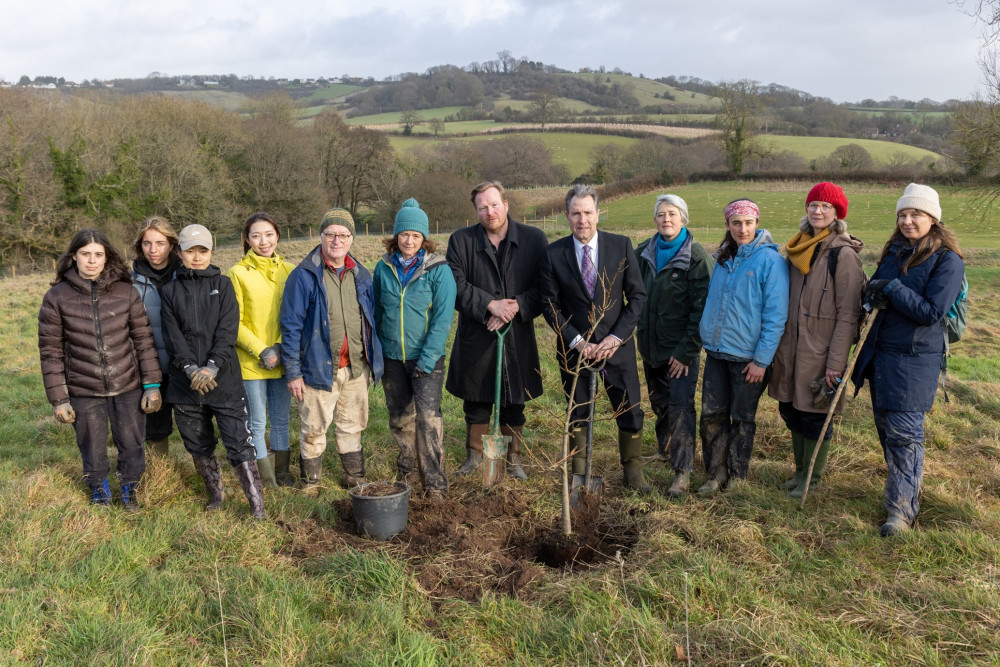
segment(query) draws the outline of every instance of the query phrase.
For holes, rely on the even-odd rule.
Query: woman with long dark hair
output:
[[[127,510],[137,510],[136,488],[145,469],[143,445],[146,413],[155,412],[161,405],[160,385],[161,377],[153,335],[141,298],[132,287],[124,260],[103,232],[91,228],[78,231],[57,263],[56,278],[45,295],[39,312],[38,341],[45,392],[58,422],[73,424],[83,464],[83,480],[92,490],[91,502],[97,506],[109,506],[112,500],[108,477],[107,439],[109,429],[118,452],[117,475],[121,484],[121,500]]]
[[[964,277],[963,256],[953,233],[944,227],[938,193],[928,186],[910,183],[896,204],[896,227],[883,249],[876,270],[864,291],[866,308],[880,310],[860,351],[852,377],[858,390],[867,379],[870,387],[875,424],[888,468],[884,502],[887,518],[880,531],[883,538],[909,530],[917,519],[924,458],[923,416],[933,405],[946,346],[945,317],[961,291]]]
[[[240,322],[236,344],[239,363],[247,399],[247,404],[260,475],[265,487],[290,486],[294,484],[289,472],[289,419],[291,400],[281,361],[279,317],[285,282],[295,266],[276,253],[281,234],[275,219],[267,213],[256,212],[245,221],[242,233],[244,257],[227,272],[233,284],[240,312]],[[265,435],[269,416],[270,420],[270,456]]]

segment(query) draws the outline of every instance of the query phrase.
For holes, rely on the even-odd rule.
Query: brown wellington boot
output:
[[[209,500],[205,507],[205,511],[211,511],[218,510],[222,503],[224,497],[221,473],[218,462],[215,456],[205,458],[193,457],[195,468],[204,480]]]
[[[466,448],[467,452],[467,456],[466,460],[463,464],[454,474],[456,476],[467,476],[476,470],[482,462],[483,456],[483,447],[482,442],[483,436],[488,434],[488,424],[467,424]]]
[[[322,456],[309,459],[300,457],[300,468],[302,485],[301,489],[304,494],[314,496],[319,494],[322,469]]]
[[[366,484],[367,480],[365,476],[365,463],[363,451],[360,450],[355,452],[341,453],[340,457],[344,473],[343,483],[345,487],[349,489],[362,484]]]
[[[276,481],[279,486],[286,487],[291,487],[295,486],[295,482],[289,471],[290,457],[290,451],[277,451],[273,453],[274,457],[274,466]]]
[[[642,494],[651,493],[651,487],[645,480],[642,469],[642,432],[632,433],[619,431],[619,444],[620,458],[623,469],[624,486],[635,490]]]
[[[252,460],[242,462],[234,468],[250,507],[253,518],[258,519],[266,519],[266,514],[263,499],[263,487],[258,467],[258,461]]]
[[[675,477],[670,487],[668,488],[667,493],[671,498],[681,498],[688,493],[690,484],[690,471],[684,470],[686,471],[675,471]]]
[[[522,452],[523,438],[522,434],[523,426],[517,426],[501,425],[500,429],[503,436],[512,438],[507,453],[507,475],[516,480],[522,481],[527,479],[527,475],[523,469],[520,456]]]

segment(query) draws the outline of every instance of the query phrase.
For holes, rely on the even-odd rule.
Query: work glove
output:
[[[203,395],[216,388],[217,384],[215,380],[219,369],[213,362],[209,361],[206,365],[195,369],[188,374],[191,381],[190,388],[202,395]]]
[[[280,363],[281,349],[280,343],[276,343],[266,348],[260,353],[260,359],[259,364],[262,369],[268,370],[272,370]]]
[[[141,398],[140,405],[142,412],[149,414],[159,411],[162,406],[162,398],[161,393],[158,387],[151,387],[144,390]]]
[[[53,409],[54,415],[57,421],[61,423],[70,424],[74,423],[76,419],[76,415],[72,406],[68,401],[54,406]]]
[[[889,297],[884,293],[884,289],[891,281],[887,279],[873,279],[868,282],[863,293],[863,304],[866,310],[870,311],[876,308],[883,309],[890,305]]]
[[[837,386],[829,387],[826,382],[826,376],[824,375],[816,379],[809,384],[809,388],[813,396],[812,404],[815,409],[826,410],[830,405],[837,390]],[[842,381],[838,378],[837,382]]]
[[[421,370],[418,365],[414,370],[412,374],[412,379],[418,379],[426,377],[432,374]]]

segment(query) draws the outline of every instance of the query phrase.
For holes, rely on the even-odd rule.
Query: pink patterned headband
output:
[[[760,212],[758,206],[750,200],[743,199],[735,201],[728,205],[724,211],[724,215],[727,222],[733,215],[747,216],[751,216],[759,220],[760,216]]]

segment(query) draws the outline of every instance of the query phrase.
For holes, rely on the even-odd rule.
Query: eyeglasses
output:
[[[807,210],[811,212],[822,211],[823,213],[827,213],[833,210],[834,208],[831,204],[814,202],[807,205]]]
[[[334,242],[347,243],[351,239],[352,235],[348,233],[346,234],[340,234],[322,233],[321,235],[323,239],[330,242]]]

